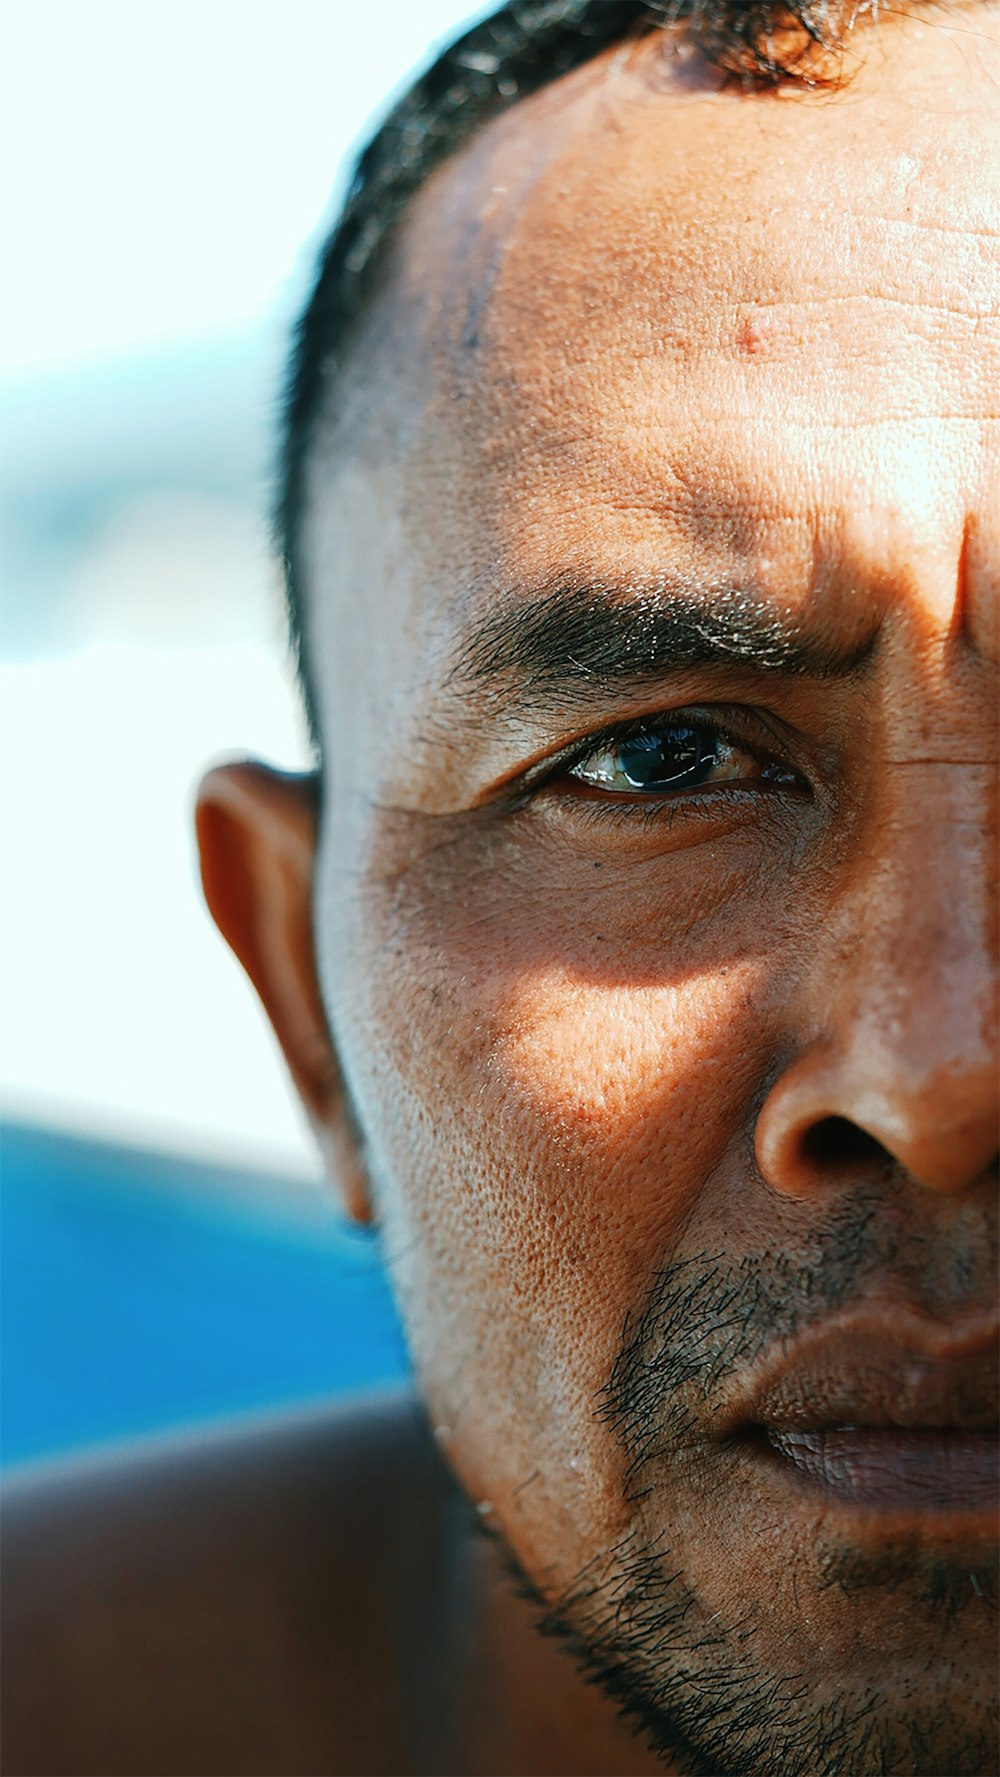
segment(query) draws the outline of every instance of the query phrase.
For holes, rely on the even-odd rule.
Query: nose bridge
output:
[[[853,1129],[925,1185],[954,1192],[982,1177],[996,1155],[998,1110],[995,789],[993,769],[977,762],[912,762],[888,768],[877,804],[868,811],[844,869],[850,873],[837,918],[827,927],[809,964],[809,1032],[803,1048],[771,1090],[758,1122],[757,1149],[763,1172],[778,1189],[806,1194],[837,1170],[837,1144],[825,1143],[821,1131]]]
[[[861,868],[838,925],[839,981],[831,981],[831,1036],[838,1048],[865,1047],[865,1067],[892,1071],[898,1091],[946,1090],[949,1081],[996,1064],[997,944],[995,778],[992,766],[977,763],[912,762],[889,767],[885,797],[866,822]]]

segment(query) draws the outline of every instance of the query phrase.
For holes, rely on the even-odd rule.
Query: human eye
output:
[[[773,740],[759,723],[759,732],[749,733],[754,724],[744,712],[740,716],[740,732],[714,712],[695,710],[668,712],[604,732],[565,760],[549,780],[551,788],[619,802],[675,802],[721,789],[801,789],[804,785],[798,773],[775,753]]]

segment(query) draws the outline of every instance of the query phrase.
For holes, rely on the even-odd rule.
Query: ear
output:
[[[358,1142],[327,1025],[316,971],[312,929],[312,882],[317,830],[318,785],[315,777],[280,773],[257,764],[245,763],[215,768],[202,781],[197,799],[196,824],[204,893],[215,923],[251,979],[269,1017],[346,1212],[359,1222],[372,1220],[370,1197]]]

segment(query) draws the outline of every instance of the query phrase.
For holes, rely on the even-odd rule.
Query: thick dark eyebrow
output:
[[[844,638],[813,631],[753,593],[729,587],[692,591],[662,584],[623,588],[560,583],[533,598],[521,597],[490,612],[462,639],[448,684],[474,694],[492,693],[531,706],[588,695],[600,686],[638,685],[683,669],[728,667],[764,673],[831,678],[844,676],[859,668],[872,647],[874,635],[845,644]]]

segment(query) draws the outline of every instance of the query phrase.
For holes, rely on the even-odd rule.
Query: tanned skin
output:
[[[17,1723],[10,1770],[618,1772],[985,1772],[996,1767],[996,1507],[988,1456],[996,1412],[996,647],[1000,559],[998,272],[1000,31],[995,7],[973,8],[858,31],[848,82],[831,93],[742,94],[653,37],[603,56],[506,113],[433,176],[412,207],[313,452],[305,523],[309,638],[327,764],[321,785],[245,765],[210,775],[198,821],[209,905],[264,1000],[348,1213],[379,1220],[430,1426],[404,1405],[362,1427],[308,1427],[186,1467],[99,1485],[43,1550],[57,1508],[26,1505],[18,1617],[31,1631],[32,1710]],[[667,732],[709,761],[698,780],[638,787],[622,765]],[[547,1611],[574,1659],[535,1631]]]

